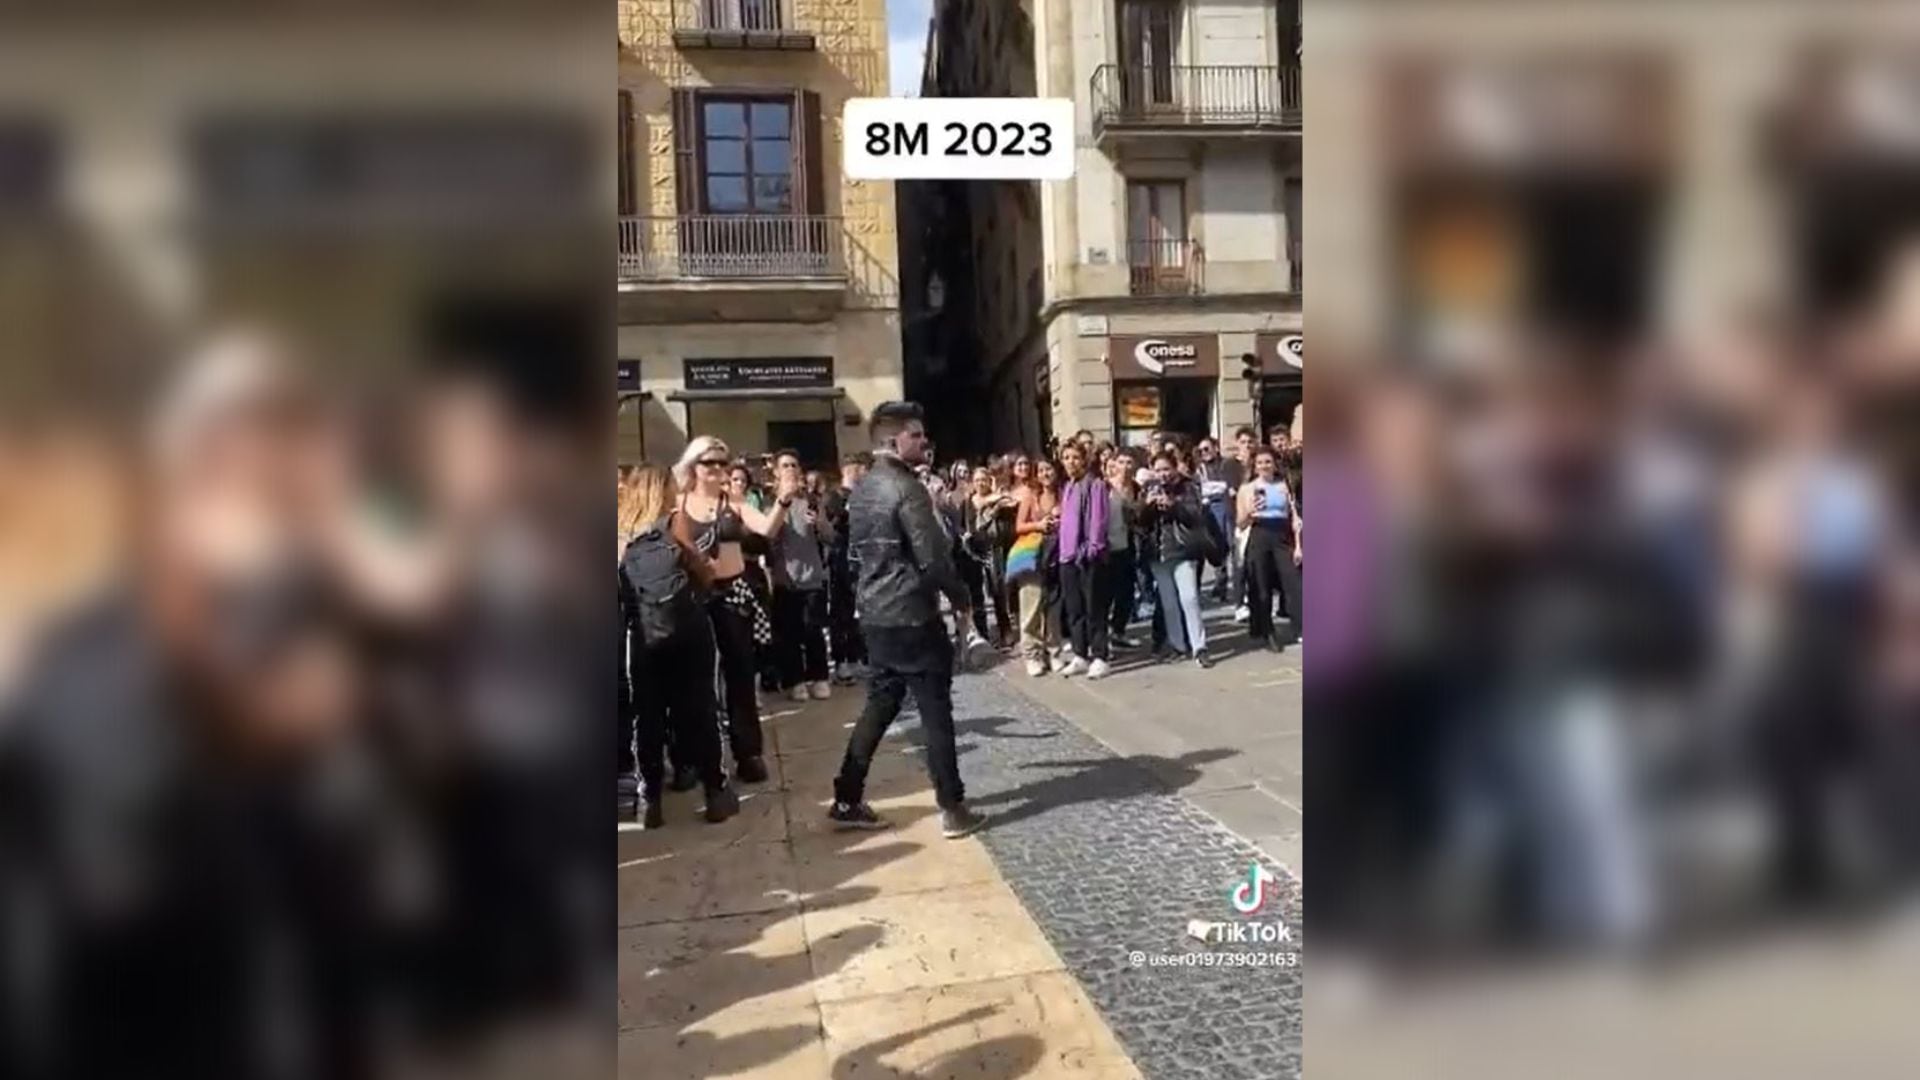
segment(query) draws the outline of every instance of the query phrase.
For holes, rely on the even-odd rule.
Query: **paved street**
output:
[[[620,1006],[622,1075],[653,1078],[941,1077],[1262,1080],[1300,1075],[1300,968],[1258,965],[1252,954],[1298,952],[1300,944],[1201,944],[1186,933],[1192,921],[1259,920],[1301,933],[1297,884],[1284,873],[1257,915],[1236,915],[1228,896],[1256,861],[1271,867],[1298,837],[1298,666],[1268,653],[1246,653],[1205,672],[1189,665],[1123,669],[1100,685],[993,672],[962,677],[956,688],[961,764],[971,802],[994,820],[974,839],[940,840],[913,722],[904,718],[877,758],[870,800],[897,827],[875,834],[837,834],[821,828],[830,781],[859,697],[843,692],[829,702],[777,707],[768,720],[775,782],[751,794],[740,817],[720,827],[697,822],[697,796],[674,797],[665,831],[620,835]],[[1212,957],[1214,966],[1137,966],[1133,955]]]
[[[1232,623],[1230,608],[1209,610],[1210,644],[1221,660],[1211,672],[1190,663],[1147,665],[1142,648],[1116,655],[1115,674],[1104,681],[1028,677],[1014,664],[1000,669],[1022,692],[1058,712],[1119,755],[1143,755],[1185,798],[1264,851],[1272,860],[1300,877],[1303,767],[1300,650],[1279,654],[1249,648],[1244,628]],[[1143,644],[1148,635],[1135,628]]]

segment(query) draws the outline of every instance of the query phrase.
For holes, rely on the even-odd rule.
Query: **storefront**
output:
[[[1215,334],[1151,336],[1114,336],[1108,339],[1108,363],[1112,378],[1115,442],[1130,446],[1144,446],[1154,431],[1175,432],[1194,440],[1215,434],[1215,417],[1219,387],[1219,338]]]
[[[797,451],[807,468],[832,468],[839,457],[838,430],[842,425],[857,426],[860,417],[843,409],[844,390],[836,386],[832,357],[759,357],[755,358],[700,358],[683,360],[683,388],[665,395],[685,408],[685,430],[694,436],[710,435],[722,438],[737,455],[749,457],[789,448]]]
[[[1513,326],[1541,327],[1602,343],[1631,341],[1651,324],[1675,117],[1673,79],[1663,57],[1630,51],[1458,61],[1413,57],[1392,69],[1386,154],[1392,173],[1392,222],[1400,347],[1410,355],[1443,362],[1470,359]]]
[[[1255,352],[1260,362],[1261,390],[1259,402],[1259,425],[1264,432],[1277,427],[1294,428],[1296,417],[1304,403],[1303,383],[1304,337],[1297,333],[1268,332],[1256,335]]]

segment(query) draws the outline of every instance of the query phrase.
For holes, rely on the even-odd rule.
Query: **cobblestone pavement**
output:
[[[980,835],[999,870],[1148,1080],[1277,1080],[1301,1075],[1301,966],[1135,966],[1131,954],[1301,952],[1301,905],[1296,881],[1282,873],[1264,910],[1246,917],[1236,913],[1228,897],[1262,853],[1178,793],[1231,751],[1192,750],[1178,755],[1116,754],[1063,717],[991,673],[963,677],[955,688],[962,766],[971,804],[994,818]],[[1192,921],[1284,923],[1294,940],[1283,944],[1204,944],[1186,934]]]

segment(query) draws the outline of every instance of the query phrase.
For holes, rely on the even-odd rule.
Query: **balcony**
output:
[[[771,318],[803,320],[825,318],[844,303],[849,280],[843,219],[817,215],[690,215],[674,217],[625,217],[618,220],[617,277],[623,320],[674,316],[673,322]]]
[[[1130,296],[1151,297],[1196,295],[1204,291],[1204,253],[1199,244],[1189,239],[1130,240],[1127,245]]]
[[[791,51],[813,51],[817,46],[814,32],[797,26],[793,10],[794,0],[673,0],[675,45],[683,49],[733,49]]]
[[[1092,83],[1093,134],[1097,145],[1106,146],[1121,137],[1142,135],[1215,136],[1299,135],[1302,124],[1301,70],[1296,66],[1246,65],[1179,66],[1171,65],[1136,66],[1107,64],[1096,70]]]

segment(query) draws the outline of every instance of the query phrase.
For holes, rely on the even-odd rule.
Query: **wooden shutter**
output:
[[[695,90],[675,88],[672,92],[672,119],[677,212],[681,215],[699,214],[704,207],[702,173],[699,150],[699,99]]]
[[[630,91],[620,90],[617,96],[618,118],[617,153],[617,214],[622,217],[631,217],[638,213],[635,185],[633,97]]]
[[[826,214],[824,157],[826,152],[822,131],[822,107],[819,93],[803,89],[795,93],[796,129],[796,165],[800,174],[801,194],[797,207],[799,212],[811,215]]]

